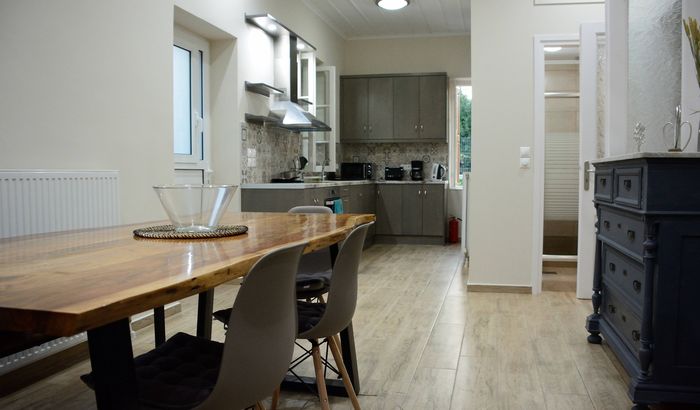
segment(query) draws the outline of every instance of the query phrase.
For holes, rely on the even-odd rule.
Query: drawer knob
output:
[[[609,263],[609,269],[611,272],[615,272],[616,268],[616,266],[613,262]]]
[[[633,289],[638,293],[640,292],[642,287],[641,282],[634,280],[633,283]]]
[[[610,228],[610,222],[607,220],[606,219],[603,223],[603,224],[605,228],[605,229],[609,230]]]
[[[621,315],[621,320],[624,322],[626,322],[626,315],[622,314],[624,315]]]
[[[608,309],[609,313],[614,314],[616,311],[616,307],[614,305],[610,304],[609,306],[608,304]]]
[[[640,332],[637,330],[633,330],[632,333],[632,337],[635,342],[640,340]]]
[[[628,274],[626,269],[623,269],[623,276],[627,276],[627,274]]]
[[[623,184],[625,188],[627,191],[631,190],[632,185],[632,181],[629,179],[625,179],[623,182]]]
[[[627,232],[627,236],[630,241],[634,241],[636,236],[635,231],[631,230],[628,230]]]
[[[600,182],[603,187],[605,187],[607,182],[606,178],[602,177],[601,179],[600,177]]]

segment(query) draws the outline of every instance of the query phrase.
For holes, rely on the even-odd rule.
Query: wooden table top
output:
[[[272,250],[291,244],[308,242],[305,253],[339,242],[356,225],[374,220],[374,215],[342,215],[267,213],[229,213],[222,219],[221,224],[240,224],[249,226],[248,234],[228,238],[193,240],[158,240],[133,237],[132,232],[135,228],[168,223],[164,221],[104,228],[61,232],[0,239],[0,330],[22,331],[57,336],[66,336],[103,325],[201,292],[238,277],[244,276],[255,261]]]

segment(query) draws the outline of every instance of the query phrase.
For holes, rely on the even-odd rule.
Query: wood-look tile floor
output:
[[[360,269],[359,298],[354,323],[361,387],[360,401],[364,409],[629,409],[632,405],[626,395],[626,387],[619,373],[601,346],[587,344],[584,320],[590,309],[590,302],[576,299],[572,292],[545,292],[538,296],[512,294],[466,293],[466,274],[458,246],[376,245],[365,251]],[[89,362],[85,361],[31,386],[0,399],[1,409],[89,409],[95,407],[93,394],[80,381],[78,376],[90,370]],[[169,336],[178,331],[195,332],[196,298],[184,300],[182,312],[168,319],[167,326]],[[321,407],[313,395],[282,392],[281,409],[315,409]],[[216,288],[215,308],[230,307],[238,287],[232,284]],[[139,354],[153,347],[152,327],[147,327],[135,333],[134,352]],[[341,409],[352,408],[348,399],[331,397],[331,407]],[[223,340],[223,328],[214,323],[214,339]],[[312,375],[311,366],[305,364],[304,373]]]

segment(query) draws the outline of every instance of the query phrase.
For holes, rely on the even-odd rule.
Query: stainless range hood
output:
[[[265,122],[270,123],[276,126],[298,132],[330,131],[331,129],[328,125],[318,119],[298,104],[298,68],[297,63],[298,45],[302,44],[304,49],[311,50],[316,50],[316,48],[268,14],[260,14],[250,15],[246,14],[246,21],[259,27],[269,35],[275,39],[275,83],[274,87],[268,87],[278,91],[286,90],[288,94],[276,93],[270,93],[269,112],[265,118]]]

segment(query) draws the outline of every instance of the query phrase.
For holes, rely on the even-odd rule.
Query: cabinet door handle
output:
[[[634,241],[635,239],[635,231],[631,230],[628,230],[627,232],[627,236],[630,241]]]
[[[615,272],[616,268],[616,266],[613,262],[609,263],[609,269],[611,272]]]
[[[418,129],[418,125],[414,125],[414,131],[417,131]]]
[[[605,228],[605,229],[609,230],[610,228],[610,222],[607,220],[606,219],[603,223],[603,224]]]
[[[424,126],[422,125],[420,125],[421,132],[422,131],[424,130]]]
[[[640,339],[640,332],[637,330],[633,330],[632,333],[632,337],[634,341],[639,341]]]
[[[625,278],[628,274],[627,270],[625,269],[623,269],[623,276],[625,276]]]
[[[608,304],[608,309],[609,313],[614,314],[616,311],[616,307],[614,305],[610,304],[609,306]]]
[[[419,188],[418,192],[418,196],[422,195],[421,194],[421,190]]]
[[[621,316],[621,320],[624,322],[626,322],[626,315],[622,314]]]
[[[631,190],[632,185],[632,181],[629,179],[625,179],[623,182],[623,184],[625,188],[627,191]]]
[[[373,127],[371,125],[368,127],[370,133],[371,131],[372,133]]]
[[[601,179],[600,177],[600,182],[603,187],[605,187],[607,182],[606,178],[602,177]]]
[[[633,284],[633,289],[638,293],[640,292],[642,287],[641,282],[634,280],[632,286]]]

